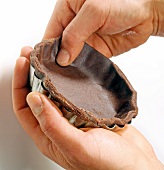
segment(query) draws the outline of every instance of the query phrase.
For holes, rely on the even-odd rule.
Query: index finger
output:
[[[58,0],[56,4],[53,12],[46,29],[44,34],[43,39],[55,38],[56,37],[61,36],[64,30],[67,26],[73,19],[76,15],[83,4],[84,4],[85,0],[69,0],[71,1],[63,0]],[[70,6],[70,4],[74,4]]]
[[[16,62],[16,65],[14,71],[12,86],[12,93],[14,110],[15,112],[27,106],[26,100],[25,100],[28,93],[29,93],[29,89],[27,87],[28,75],[30,63],[29,62],[29,58],[30,54],[33,49],[30,47],[25,47],[23,48],[22,48],[20,56],[24,56],[23,57],[19,57]]]
[[[47,26],[46,30],[44,34],[43,39],[47,39],[54,38],[60,36],[65,28],[75,15],[73,12],[68,9],[68,6],[65,0],[60,0],[59,2],[58,0],[55,6],[54,10],[50,19]]]

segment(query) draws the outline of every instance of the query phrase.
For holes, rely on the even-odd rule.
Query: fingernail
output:
[[[27,97],[27,102],[28,104],[35,116],[38,116],[41,112],[43,108],[43,104],[41,99],[39,95],[33,94],[29,94]]]
[[[63,47],[59,52],[59,53],[56,60],[58,61],[56,62],[60,65],[64,65],[68,63],[70,59],[70,56],[68,52],[67,53],[67,49],[66,51]]]

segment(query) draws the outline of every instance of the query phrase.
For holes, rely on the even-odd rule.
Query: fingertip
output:
[[[73,43],[72,46],[70,42],[70,45],[65,47],[64,45],[61,45],[61,48],[57,56],[56,61],[60,66],[68,66],[70,64],[77,58],[81,51],[84,45],[84,43],[80,43],[79,46],[76,42],[76,47]]]
[[[16,61],[16,64],[14,70],[13,81],[12,79],[13,88],[22,88],[26,86],[27,84],[28,79],[29,67],[29,60],[27,58],[23,57],[19,57]]]
[[[43,103],[40,96],[36,93],[31,93],[28,95],[27,96],[26,100],[33,113],[35,116],[36,117],[40,114],[43,108]]]
[[[23,64],[30,61],[29,60],[29,59],[23,56],[20,56],[20,57],[16,59],[16,64],[20,65],[18,64],[22,65],[22,61],[23,63]]]
[[[19,57],[19,58],[16,59],[16,64],[15,68],[17,68],[17,64],[18,66],[19,64],[22,60],[23,59]]]
[[[28,99],[29,101],[31,97],[35,95],[38,95],[38,92],[32,92],[28,93],[28,95],[26,96],[26,100],[28,104]]]
[[[20,57],[16,59],[15,67],[14,70],[14,74],[15,72],[16,76],[21,69],[23,64],[24,65],[25,64],[27,59],[24,58],[24,57]]]
[[[29,69],[29,59],[23,56],[22,56],[18,58],[17,57],[16,64],[15,69],[16,67],[19,71],[16,72],[18,73],[20,73],[18,72],[22,70],[23,72],[28,69]]]
[[[66,148],[71,149],[72,147],[73,146],[78,143],[78,142],[82,137],[82,131],[81,131],[74,127],[64,118],[60,109],[48,98],[44,95],[40,93],[36,92],[32,92],[27,95],[27,99],[26,99],[32,111],[40,125],[41,128],[44,134],[54,143],[59,147],[63,149]],[[67,141],[67,143],[63,142],[66,141]]]
[[[24,46],[23,48],[22,46],[21,53],[32,51],[34,49],[30,46]]]
[[[26,46],[22,47],[20,55],[21,56],[25,57],[29,59],[30,55],[33,50],[33,48],[29,46]]]
[[[26,99],[28,103],[29,99],[33,98],[33,95],[35,99],[37,95],[38,97],[36,98],[40,98],[42,101],[45,108],[49,110],[52,106],[58,113],[60,113],[61,116],[62,114],[60,110],[57,106],[58,105],[54,105],[56,104],[50,100],[47,96],[41,93],[37,92],[31,92],[27,95]]]
[[[70,55],[66,49],[62,48],[61,48],[57,56],[57,59],[56,60],[58,64],[62,66],[66,66],[69,65],[70,61]]]

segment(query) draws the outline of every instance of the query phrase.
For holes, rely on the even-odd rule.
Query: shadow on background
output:
[[[24,131],[17,120],[14,114],[12,106],[12,95],[11,91],[12,77],[12,73],[7,71],[7,68],[5,72],[5,70],[2,71],[4,71],[1,78],[0,76],[0,131],[0,169],[3,170],[41,170],[50,169],[48,170],[55,169],[62,169],[59,167],[41,154],[36,147],[30,138]]]

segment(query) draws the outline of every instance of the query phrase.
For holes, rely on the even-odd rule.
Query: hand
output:
[[[125,128],[113,132],[105,129],[97,128],[78,129],[74,127],[65,119],[60,111],[55,104],[50,101],[47,97],[39,93],[34,92],[30,93],[29,88],[27,84],[29,67],[29,56],[32,48],[28,47],[22,48],[21,54],[16,63],[13,80],[13,108],[20,123],[25,130],[31,137],[42,153],[66,169],[79,170],[105,170],[109,169],[118,170],[130,170],[141,169],[148,170],[152,169],[157,170],[164,169],[163,165],[158,161],[151,146],[145,138],[131,125],[126,125]],[[27,97],[27,103],[26,100],[26,95]]]
[[[125,1],[119,0],[102,0],[104,1],[96,0],[58,0],[51,18],[45,32],[44,39],[46,39],[59,36],[63,33],[62,41],[61,45],[61,49],[58,55],[57,61],[60,65],[65,66],[71,63],[78,55],[82,49],[85,42],[93,47],[106,56],[109,57],[115,56],[123,53],[144,43],[149,37],[153,32],[153,10],[154,0],[129,0]]]

